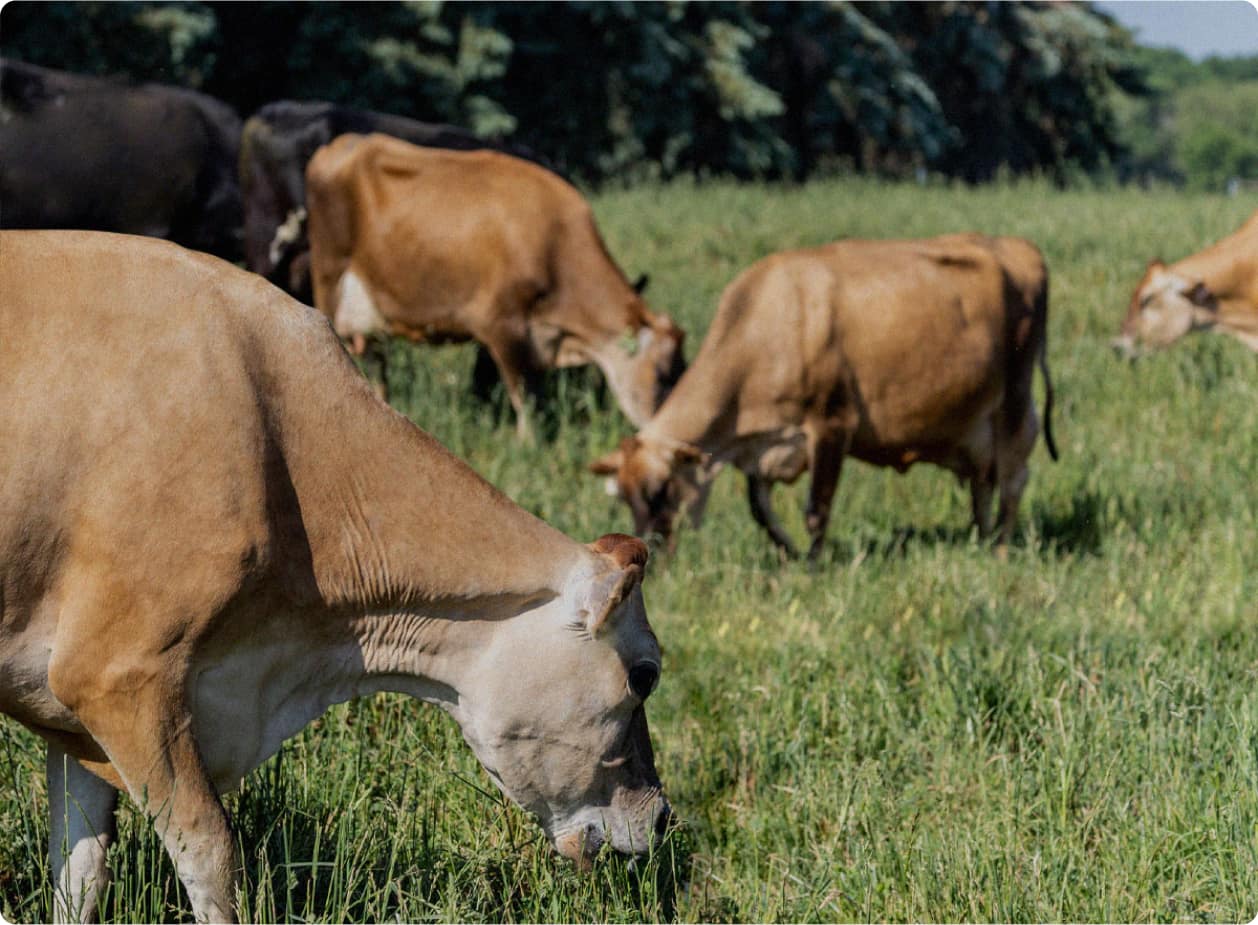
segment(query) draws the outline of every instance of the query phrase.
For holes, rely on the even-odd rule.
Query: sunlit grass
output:
[[[794,188],[679,184],[607,194],[593,201],[608,243],[629,276],[651,273],[650,301],[687,327],[692,356],[724,286],[744,266],[771,251],[849,236],[917,236],[966,229],[1025,235],[1043,248],[1051,270],[1050,358],[1057,394],[1058,464],[1037,448],[1016,542],[1001,562],[968,531],[968,496],[946,472],[919,467],[904,476],[854,463],[845,468],[823,561],[783,565],[749,516],[741,479],[729,473],[718,481],[702,531],[683,533],[676,556],[652,562],[645,594],[667,661],[650,713],[660,771],[685,829],[645,865],[610,859],[587,877],[552,856],[534,824],[499,798],[447,717],[397,696],[334,708],[229,798],[245,868],[248,910],[259,921],[975,920],[980,921],[1250,920],[1258,908],[1258,357],[1224,338],[1201,336],[1133,366],[1117,361],[1106,348],[1147,259],[1188,254],[1236,227],[1258,202],[1135,190],[1059,192],[1039,183],[968,190],[833,180]],[[509,413],[468,397],[473,351],[396,347],[393,364],[409,370],[394,402],[520,503],[581,541],[631,527],[627,514],[583,467],[629,431],[613,405],[596,402],[582,377],[558,378],[535,445],[517,442]],[[8,720],[0,724],[0,912],[14,920],[48,917],[42,749]],[[105,911],[120,922],[189,917],[185,900],[152,828],[127,809],[113,859],[119,875]],[[802,539],[803,481],[775,496],[787,527]]]

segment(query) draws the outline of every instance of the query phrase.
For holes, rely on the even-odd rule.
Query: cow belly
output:
[[[985,471],[994,459],[994,411],[988,411],[966,422],[956,422],[954,431],[950,433],[934,430],[921,433],[918,438],[900,441],[879,440],[872,432],[859,433],[850,449],[850,454],[855,458],[872,465],[892,467],[902,473],[918,462],[932,463],[943,467],[966,479],[978,471]]]
[[[341,338],[348,339],[356,335],[368,336],[386,329],[387,325],[368,289],[359,276],[351,270],[346,272],[341,278],[338,285],[338,294],[333,324],[334,329]]]

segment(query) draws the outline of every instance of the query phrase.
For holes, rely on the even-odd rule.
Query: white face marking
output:
[[[284,222],[277,228],[268,252],[269,261],[275,266],[279,263],[286,249],[299,238],[307,213],[305,207],[298,207],[289,212]]]
[[[1194,285],[1182,276],[1163,270],[1155,270],[1139,294],[1140,308],[1127,334],[1139,342],[1154,347],[1166,346],[1189,332],[1193,326],[1196,308],[1187,295]]]

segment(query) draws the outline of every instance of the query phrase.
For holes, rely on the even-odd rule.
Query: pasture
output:
[[[664,679],[648,706],[658,767],[683,828],[635,870],[613,857],[585,877],[551,854],[538,827],[499,796],[444,714],[396,696],[334,707],[228,798],[244,863],[249,914],[262,921],[1250,920],[1258,906],[1258,358],[1235,341],[1200,335],[1131,366],[1108,350],[1147,258],[1179,258],[1233,231],[1258,202],[1170,192],[1055,190],[1035,182],[970,189],[837,180],[796,187],[670,184],[603,193],[592,200],[609,247],[629,277],[650,272],[649,302],[684,325],[692,358],[726,282],[767,252],[850,236],[907,237],[970,229],[1027,236],[1043,249],[1050,268],[1049,357],[1057,398],[1054,420],[1061,462],[1036,447],[1016,540],[1003,562],[969,532],[969,493],[944,471],[918,466],[904,476],[849,461],[842,474],[826,551],[817,565],[783,564],[749,514],[740,476],[719,478],[702,531],[683,530],[675,557],[654,557],[644,591],[665,654]],[[473,348],[395,348],[392,365],[410,371],[393,402],[522,505],[582,541],[632,526],[627,511],[584,466],[630,431],[610,400],[601,408],[576,376],[559,379],[535,444],[518,443],[509,411],[469,397]],[[0,908],[7,920],[46,919],[50,910],[42,746],[12,720],[0,723]],[[186,900],[151,825],[124,804],[107,912],[117,922],[188,918]],[[805,481],[774,495],[780,516],[802,541]]]

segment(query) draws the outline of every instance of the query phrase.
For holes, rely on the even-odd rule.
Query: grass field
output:
[[[651,272],[650,301],[687,327],[692,357],[724,286],[745,265],[772,251],[850,236],[918,236],[964,229],[1024,235],[1042,247],[1051,270],[1049,359],[1056,384],[1059,463],[1036,448],[1016,542],[1003,562],[969,533],[968,495],[948,473],[919,466],[903,476],[855,463],[845,466],[823,561],[782,565],[748,513],[740,477],[727,472],[717,483],[703,530],[683,533],[675,557],[653,561],[644,591],[665,655],[664,678],[649,707],[660,773],[685,827],[636,870],[613,858],[585,877],[554,857],[530,819],[501,800],[444,714],[388,695],[332,709],[227,800],[240,838],[251,915],[260,920],[726,920],[1245,921],[1258,914],[1258,358],[1225,337],[1199,336],[1131,366],[1107,349],[1147,258],[1184,256],[1236,228],[1258,201],[1135,191],[1057,191],[1034,183],[981,189],[929,188],[846,180],[789,188],[675,185],[604,194],[593,201],[609,246],[629,275]],[[511,417],[470,399],[471,349],[394,350],[414,378],[394,402],[521,504],[582,541],[630,527],[628,514],[583,467],[628,431],[618,411],[598,407],[576,378],[558,382],[547,437],[528,447],[515,441]],[[48,917],[42,748],[18,725],[0,721],[0,912],[12,921]],[[107,914],[120,922],[189,917],[185,900],[150,825],[125,808]],[[788,528],[802,541],[804,481],[775,497]]]

